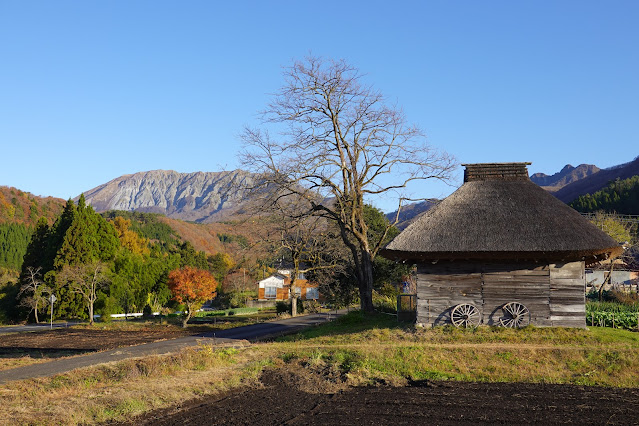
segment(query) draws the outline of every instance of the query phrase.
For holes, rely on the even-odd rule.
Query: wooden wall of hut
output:
[[[475,305],[481,312],[481,324],[498,325],[503,314],[502,307],[508,302],[517,302],[526,306],[530,312],[530,325],[542,326],[585,327],[585,284],[584,261],[566,263],[546,264],[449,262],[434,264],[419,264],[417,274],[417,322],[426,325],[442,325],[451,323],[450,316],[451,312],[457,305],[469,303]]]

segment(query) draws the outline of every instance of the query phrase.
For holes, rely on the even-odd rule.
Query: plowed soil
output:
[[[157,326],[136,330],[121,330],[73,328],[46,330],[35,332],[6,334],[0,336],[0,356],[19,354],[29,355],[34,357],[43,356],[58,356],[106,350],[190,335],[197,334],[199,329],[195,328],[182,329],[175,327],[167,327]]]
[[[410,424],[453,425],[468,424],[580,424],[619,424],[626,425],[639,424],[639,389],[621,389],[539,384],[504,383],[421,382],[402,387],[379,386],[373,387],[358,387],[329,392],[323,378],[316,379],[316,390],[312,389],[313,379],[280,369],[266,371],[261,377],[262,387],[243,390],[188,402],[178,407],[154,412],[131,420],[129,425],[168,425],[195,424],[238,425],[258,424],[263,425],[296,424],[305,425],[355,425]]]

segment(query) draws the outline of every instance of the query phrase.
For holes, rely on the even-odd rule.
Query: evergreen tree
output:
[[[586,194],[579,197],[569,204],[579,212],[594,212],[600,210],[610,213],[615,212],[620,214],[635,215],[639,214],[639,176],[635,176],[624,180],[619,179],[609,182],[606,187],[592,194]]]
[[[24,225],[15,223],[9,224],[0,224],[0,267],[18,271],[22,268],[23,259],[28,247],[28,243],[32,230]]]
[[[43,268],[45,262],[48,243],[50,236],[50,228],[45,217],[41,217],[38,221],[35,230],[30,239],[24,259],[22,271],[25,272],[27,267],[38,268]]]
[[[76,207],[72,200],[69,198],[62,213],[58,218],[50,230],[50,234],[48,239],[46,251],[42,266],[44,271],[48,272],[54,270],[54,264],[58,251],[62,245],[65,235],[72,224],[76,216]],[[41,266],[39,265],[29,265],[32,266]]]
[[[91,206],[86,205],[84,195],[81,195],[78,204],[77,209],[72,221],[63,238],[60,247],[57,252],[53,265],[56,270],[60,270],[65,265],[87,264],[96,261],[112,261],[119,244],[115,228],[101,216],[95,212]]]

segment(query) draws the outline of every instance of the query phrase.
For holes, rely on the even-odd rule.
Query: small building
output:
[[[462,326],[482,324],[521,327],[529,324],[543,326],[585,327],[585,266],[618,255],[622,250],[615,241],[575,211],[535,184],[528,178],[527,163],[465,164],[464,183],[458,190],[429,210],[401,233],[382,251],[382,255],[393,260],[417,264],[417,322],[426,325],[452,324]]]
[[[279,270],[278,272],[258,282],[258,300],[287,300],[290,298],[291,286],[291,271],[287,270]],[[310,283],[303,274],[299,274],[294,284],[293,290],[296,295],[303,300],[318,300],[320,297],[318,285],[314,283]]]
[[[639,283],[639,271],[623,270],[613,270],[612,275],[609,280],[607,280],[610,273],[608,269],[598,270],[586,270],[586,285],[587,289],[597,289],[607,281],[610,283],[603,288],[608,289],[619,289],[631,292],[637,292],[637,286]]]

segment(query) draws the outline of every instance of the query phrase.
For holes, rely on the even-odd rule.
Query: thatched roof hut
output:
[[[477,278],[479,295],[495,290],[499,296],[495,302],[514,299],[525,293],[543,291],[547,301],[528,300],[529,304],[553,304],[549,300],[551,281],[550,276],[570,276],[573,280],[569,305],[580,299],[579,322],[574,315],[567,325],[585,325],[583,318],[583,271],[585,263],[592,263],[619,254],[622,250],[615,241],[575,211],[532,182],[528,176],[527,163],[491,163],[487,164],[466,164],[464,183],[458,190],[427,212],[395,238],[382,252],[382,256],[399,261],[418,262],[418,322],[420,298],[450,304],[445,309],[454,310],[453,302],[460,304],[454,282],[464,281],[468,285],[468,273]],[[555,325],[551,318],[556,316],[546,307],[535,316],[537,325]],[[482,322],[495,323],[497,311],[494,306],[486,307],[486,300],[483,296],[472,303],[492,310],[491,317]],[[533,284],[516,276],[546,276]],[[449,285],[451,293],[447,296],[438,283],[433,285],[433,281]],[[560,300],[554,300],[557,310],[563,310],[557,304]],[[498,276],[494,286],[487,285]],[[435,287],[437,295],[432,294]],[[437,323],[431,319],[427,322]]]

